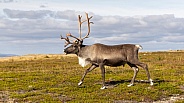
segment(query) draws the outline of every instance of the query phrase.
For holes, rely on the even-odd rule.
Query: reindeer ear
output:
[[[82,46],[83,42],[83,40],[78,42],[78,46]]]

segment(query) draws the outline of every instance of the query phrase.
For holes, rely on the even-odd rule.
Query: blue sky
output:
[[[63,53],[63,49],[64,41],[60,40],[60,34],[64,35],[69,32],[78,37],[78,30],[77,17],[79,14],[84,16],[85,12],[88,12],[90,16],[93,16],[92,20],[94,23],[91,27],[91,33],[89,38],[84,41],[84,44],[90,45],[96,43],[102,43],[110,45],[127,43],[140,44],[142,45],[144,49],[140,51],[148,51],[173,50],[184,49],[184,6],[183,8],[184,2],[183,0],[118,0],[115,1],[111,0],[96,0],[90,1],[82,0],[78,1],[74,0],[7,0],[0,0],[0,53],[5,54],[16,54],[20,55],[33,54],[58,54]],[[87,30],[84,25],[83,30],[84,35]]]

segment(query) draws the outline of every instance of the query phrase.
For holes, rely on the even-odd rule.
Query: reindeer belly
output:
[[[114,59],[106,59],[105,61],[105,65],[114,67],[119,66],[126,64],[126,62],[122,60]]]

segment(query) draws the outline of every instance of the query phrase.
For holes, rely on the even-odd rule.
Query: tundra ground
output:
[[[76,56],[50,55],[32,55],[16,57],[4,58],[0,58],[0,102],[19,102],[17,103],[26,102],[56,102],[60,103],[65,102],[84,102],[88,103],[99,102],[113,102],[117,103],[128,102],[176,102],[180,103],[184,102],[184,52],[149,52],[145,53],[139,53],[139,57],[140,61],[148,64],[151,76],[154,81],[154,86],[150,86],[146,76],[145,71],[141,67],[136,79],[135,85],[131,87],[127,87],[133,75],[133,70],[127,65],[124,67],[106,67],[106,84],[108,85],[108,89],[100,90],[101,84],[101,76],[100,69],[98,68],[91,72],[87,74],[87,75],[82,86],[78,87],[78,83],[82,75],[87,67],[83,68],[78,64],[78,60]]]

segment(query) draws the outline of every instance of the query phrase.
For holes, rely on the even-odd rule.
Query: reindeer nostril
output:
[[[67,53],[65,49],[63,50],[64,54],[68,54]]]

